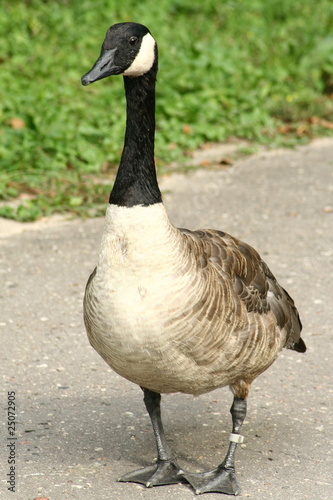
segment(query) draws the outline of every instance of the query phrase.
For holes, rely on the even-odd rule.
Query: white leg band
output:
[[[240,444],[243,443],[244,439],[244,436],[237,434],[231,433],[229,437],[229,441]]]

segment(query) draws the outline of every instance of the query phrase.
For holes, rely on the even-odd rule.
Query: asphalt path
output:
[[[163,500],[195,498],[194,492],[183,484],[148,489],[136,484],[115,482],[117,478],[129,471],[151,463],[155,457],[154,440],[139,388],[113,373],[89,345],[82,321],[82,300],[86,280],[96,263],[103,219],[65,221],[50,219],[38,224],[20,225],[3,221],[0,225],[0,322],[1,344],[0,362],[2,383],[0,499],[31,500],[41,497],[52,500]],[[224,169],[204,168],[193,174],[169,176],[160,180],[170,219],[179,227],[221,229],[243,239],[257,248],[281,283],[286,287],[295,300],[301,315],[308,352],[304,354],[285,350],[272,367],[255,381],[249,397],[248,412],[243,431],[245,442],[238,449],[236,465],[243,496],[257,500],[328,500],[333,498],[333,361],[333,140],[325,139],[297,149],[263,152],[240,161]],[[163,415],[168,439],[182,468],[193,472],[211,469],[224,458],[231,425],[229,409],[233,399],[227,387],[196,398],[179,394],[162,397]],[[8,397],[12,402],[15,396],[16,425],[14,435],[9,435],[14,425],[8,425]],[[8,490],[10,472],[15,486],[15,492]],[[213,493],[202,498],[220,499],[225,496]],[[15,459],[14,470],[8,462],[10,457]]]

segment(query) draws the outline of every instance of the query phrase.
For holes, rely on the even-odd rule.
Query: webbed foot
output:
[[[185,473],[181,476],[186,479],[194,489],[196,494],[215,492],[233,495],[239,495],[241,491],[236,478],[235,472],[233,469],[219,468],[219,467],[209,472],[193,474],[191,473]]]
[[[128,473],[123,476],[118,480],[121,482],[134,482],[142,484],[147,487],[151,487],[161,485],[175,484],[185,482],[183,478],[183,472],[175,462],[171,460],[158,460],[154,465],[145,467]]]

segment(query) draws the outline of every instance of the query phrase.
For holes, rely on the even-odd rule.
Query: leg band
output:
[[[244,436],[237,434],[231,433],[229,437],[229,441],[240,444],[243,443],[244,439]]]

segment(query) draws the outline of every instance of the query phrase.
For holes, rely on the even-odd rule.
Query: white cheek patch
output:
[[[148,72],[151,68],[154,62],[155,58],[155,41],[153,37],[148,32],[142,39],[141,46],[139,51],[136,57],[130,66],[123,73],[123,75],[130,76],[140,76]]]

